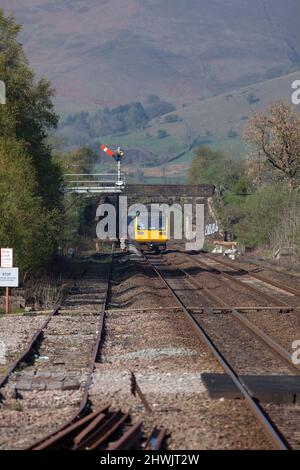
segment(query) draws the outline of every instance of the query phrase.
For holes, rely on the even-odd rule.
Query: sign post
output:
[[[9,289],[10,288],[6,287],[6,296],[5,309],[5,313],[8,314],[9,312]]]
[[[13,268],[13,249],[9,248],[1,248],[1,257],[0,280],[0,287],[6,287],[5,304],[5,313],[8,314],[9,312],[9,287],[18,287],[19,281],[18,279],[19,275],[18,268]]]

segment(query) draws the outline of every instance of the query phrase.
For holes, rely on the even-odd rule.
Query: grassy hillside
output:
[[[236,158],[244,157],[245,151],[241,138],[243,127],[253,111],[259,109],[265,109],[270,102],[280,99],[290,101],[292,92],[291,85],[293,81],[300,78],[300,72],[296,72],[280,78],[265,81],[208,99],[200,100],[188,106],[177,108],[176,113],[179,119],[177,122],[170,123],[166,122],[166,115],[152,121],[146,129],[123,136],[108,136],[99,140],[108,145],[115,146],[122,145],[129,153],[135,150],[142,150],[146,155],[143,160],[142,156],[128,166],[127,172],[143,172],[145,176],[165,178],[170,177],[184,181],[184,175],[194,153],[194,148],[200,145],[205,145],[215,149],[221,149]],[[164,138],[158,138],[158,130],[165,130],[168,135]],[[100,163],[107,163],[107,156],[100,155]],[[151,168],[151,153],[155,156],[153,160],[155,168]],[[157,157],[162,163],[157,165]]]
[[[300,71],[282,77],[265,81],[249,86],[238,89],[232,92],[223,94],[210,98],[198,101],[193,104],[176,110],[176,114],[179,116],[180,120],[170,124],[165,122],[165,116],[153,122],[151,126],[147,131],[155,135],[158,129],[162,128],[171,136],[181,142],[185,142],[186,146],[195,139],[200,143],[211,143],[212,146],[231,149],[241,150],[238,134],[235,138],[229,136],[234,134],[230,131],[240,134],[244,125],[251,114],[254,110],[266,108],[269,103],[281,99],[291,102],[292,87],[291,86],[293,81],[300,78]]]

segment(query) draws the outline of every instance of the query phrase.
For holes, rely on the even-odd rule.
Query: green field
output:
[[[291,86],[293,81],[300,78],[300,72],[294,72],[283,77],[264,81],[254,85],[240,88],[232,92],[197,101],[192,104],[180,107],[169,115],[178,115],[179,120],[174,122],[166,122],[166,115],[153,119],[145,129],[140,130],[125,134],[100,137],[91,141],[87,141],[85,145],[90,145],[99,150],[99,163],[92,171],[104,171],[114,167],[114,162],[107,156],[100,152],[100,142],[112,148],[120,146],[132,154],[128,161],[124,160],[124,166],[129,178],[144,180],[146,177],[148,182],[181,182],[185,181],[187,169],[194,155],[195,149],[200,146],[206,146],[214,150],[221,150],[233,158],[242,158],[246,156],[247,150],[243,141],[243,129],[252,112],[259,110],[265,110],[270,103],[279,99],[290,102],[292,90]],[[159,134],[162,129],[167,135],[161,139]],[[141,156],[135,160],[134,152]],[[157,172],[153,173],[155,167]]]
[[[251,86],[241,88],[234,91],[196,102],[175,111],[181,120],[177,122],[165,123],[165,116],[152,120],[146,129],[128,134],[117,136],[108,136],[98,140],[114,148],[119,145],[127,149],[139,149],[152,152],[159,157],[162,167],[177,164],[187,164],[193,159],[194,149],[188,151],[178,158],[176,156],[188,149],[194,141],[194,148],[201,145],[205,145],[213,149],[220,149],[234,157],[243,157],[247,152],[242,140],[243,128],[252,112],[256,110],[264,110],[273,101],[280,99],[290,102],[291,96],[291,86],[293,81],[300,78],[300,72],[294,72],[283,77],[264,81]],[[168,135],[164,138],[158,138],[159,129],[165,130]],[[228,137],[229,132],[237,133],[235,137]],[[151,158],[145,164],[151,167]],[[253,103],[249,102],[249,96],[252,97]]]

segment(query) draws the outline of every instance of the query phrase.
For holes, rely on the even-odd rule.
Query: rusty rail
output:
[[[217,267],[209,265],[204,262],[197,259],[192,258],[192,260],[190,255],[184,252],[180,251],[180,255],[181,254],[185,255],[189,259],[190,263],[192,261],[204,270],[210,269],[214,271],[219,275],[225,279],[225,282],[231,282],[252,292],[257,296],[258,295],[263,298],[272,303],[276,305],[273,306],[279,307],[283,310],[287,312],[293,311],[293,307],[282,301],[267,293],[262,291],[256,287],[245,283],[230,274],[225,272]],[[212,271],[207,271],[208,274],[212,275]]]
[[[157,275],[161,280],[180,307],[185,316],[190,323],[196,333],[205,343],[216,358],[224,370],[231,378],[234,383],[245,399],[247,405],[260,423],[270,441],[271,441],[275,448],[279,450],[290,450],[290,445],[289,444],[268,415],[265,412],[246,385],[242,381],[237,373],[218,348],[205,329],[198,323],[177,294],[168,281],[161,273],[157,267],[148,259],[146,255],[142,254],[147,263],[151,266]]]
[[[127,430],[118,440],[113,443],[109,445],[109,450],[128,450],[132,448],[142,436],[141,427],[142,429],[142,421],[140,421],[134,425]]]
[[[0,389],[6,384],[10,376],[19,365],[23,362],[25,362],[28,357],[32,352],[36,343],[37,343],[41,336],[43,332],[47,327],[53,317],[58,314],[61,306],[60,302],[54,308],[46,318],[45,322],[42,325],[34,334],[27,345],[26,348],[11,365],[6,373],[2,378],[0,376]],[[86,270],[86,269],[81,273],[81,277]]]
[[[101,311],[99,317],[99,323],[97,336],[92,353],[88,372],[88,376],[86,382],[84,386],[84,393],[81,400],[79,407],[75,414],[63,425],[56,430],[41,439],[37,441],[28,448],[30,450],[41,450],[46,449],[53,444],[58,436],[65,430],[74,424],[80,417],[86,408],[88,401],[88,397],[90,385],[91,385],[93,372],[103,332],[105,313],[107,306],[108,299],[110,287],[110,281],[112,270],[113,261],[114,253],[114,245],[113,243],[111,254],[111,261],[107,276],[107,282],[104,300],[101,307]]]
[[[239,269],[239,273],[242,275],[247,275],[251,277],[259,280],[274,287],[300,297],[300,290],[280,283],[271,279],[269,279],[259,273],[249,270],[234,264],[227,260],[216,258],[209,254],[205,254],[206,257],[223,265],[232,269]]]
[[[7,372],[1,380],[0,383],[0,389],[6,384],[10,376],[19,365],[23,362],[25,362],[28,357],[32,352],[36,343],[37,343],[41,336],[44,330],[48,325],[52,318],[58,313],[60,307],[58,304],[54,309],[47,317],[45,321],[41,327],[35,332],[31,339],[26,348],[20,355],[12,364],[9,368]]]
[[[152,431],[148,439],[145,444],[144,449],[153,451],[154,450],[160,450],[163,446],[163,444],[167,434],[166,429],[162,428],[159,428],[155,427]]]
[[[70,450],[74,451],[79,450],[91,451],[96,450],[118,450],[133,449],[142,438],[142,422],[132,425],[130,422],[130,413],[124,413],[120,410],[114,411],[109,411],[109,405],[88,414],[84,417],[79,419],[51,437],[46,443],[41,443],[41,445],[34,447],[34,450],[41,450],[45,449],[52,450]],[[154,444],[158,447],[163,445],[165,433],[163,428]],[[147,441],[150,440],[150,436]]]
[[[223,299],[205,287],[196,279],[189,273],[184,269],[179,267],[173,263],[168,260],[167,263],[183,273],[188,279],[205,292],[206,296],[212,301],[218,305],[215,309],[219,307],[224,308],[238,321],[240,322],[242,326],[256,336],[258,340],[268,347],[271,351],[273,353],[287,364],[288,367],[295,373],[300,374],[300,366],[293,364],[291,355],[268,335],[265,333],[252,322],[245,317],[239,310],[243,310],[242,309],[230,307]],[[196,260],[194,260],[196,264],[200,263]],[[187,309],[192,310],[191,307]]]

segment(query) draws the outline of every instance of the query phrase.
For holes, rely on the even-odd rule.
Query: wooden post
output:
[[[136,379],[135,375],[132,371],[131,374],[131,392],[134,396],[137,394],[141,400],[145,408],[148,412],[152,413],[152,409],[147,400],[145,396],[138,385]]]
[[[6,287],[6,298],[5,313],[8,314],[9,312],[9,289],[10,288]]]

